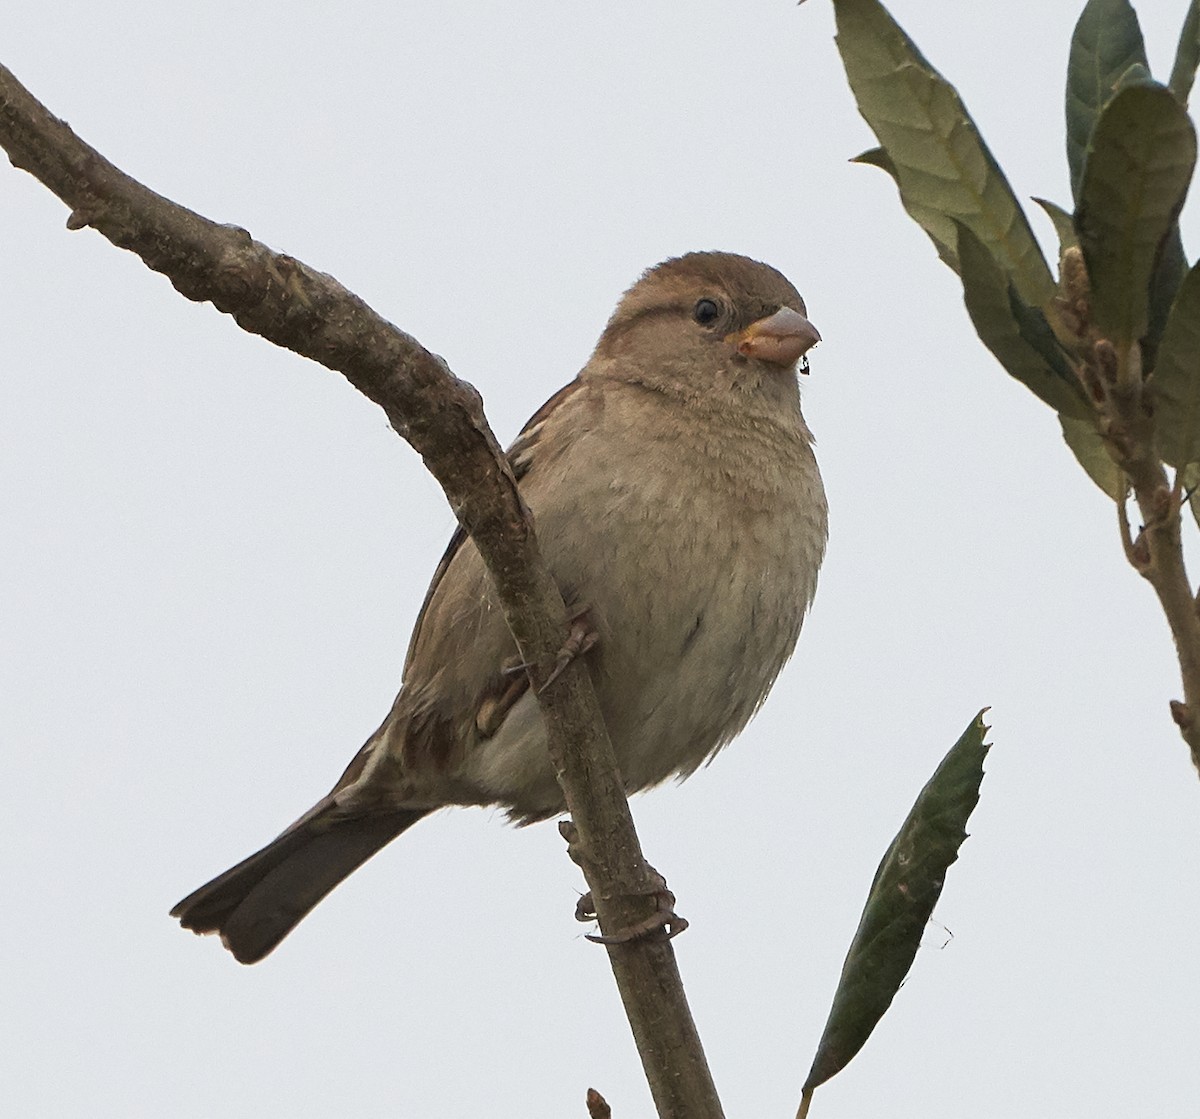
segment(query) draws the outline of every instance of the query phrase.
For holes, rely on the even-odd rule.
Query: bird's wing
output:
[[[581,383],[577,377],[553,394],[534,414],[524,426],[506,452],[507,459],[517,481],[521,481],[535,462],[537,447],[546,419],[557,407],[577,392]],[[407,675],[428,609],[446,572],[467,538],[466,530],[460,525],[455,530],[436,568],[413,629],[405,659],[404,672]]]

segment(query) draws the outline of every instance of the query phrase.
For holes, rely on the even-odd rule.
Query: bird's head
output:
[[[600,372],[686,397],[720,398],[727,393],[766,388],[771,396],[795,382],[795,371],[808,372],[806,355],[821,337],[808,319],[805,304],[795,287],[777,269],[743,256],[720,252],[697,252],[668,260],[647,271],[623,296],[601,336],[591,365]]]

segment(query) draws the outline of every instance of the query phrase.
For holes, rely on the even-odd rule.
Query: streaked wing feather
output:
[[[506,456],[518,482],[527,474],[535,461],[537,444],[545,420],[557,406],[579,389],[581,383],[577,377],[554,393],[528,420],[506,452]],[[404,667],[405,677],[408,672],[428,608],[439,587],[442,579],[467,537],[465,530],[460,524],[455,530],[442,557],[437,566],[417,617],[406,655]]]

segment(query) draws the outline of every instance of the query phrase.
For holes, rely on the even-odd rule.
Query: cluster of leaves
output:
[[[1060,241],[1058,278],[1052,273],[1019,202],[955,90],[927,61],[878,0],[834,0],[838,45],[857,104],[881,144],[856,159],[888,171],[910,216],[928,233],[941,259],[960,276],[967,310],[981,339],[1009,373],[1057,412],[1067,443],[1091,478],[1114,500],[1123,500],[1128,483],[1107,404],[1120,378],[1135,380],[1149,402],[1154,459],[1176,467],[1193,491],[1200,482],[1200,266],[1187,267],[1178,221],[1194,168],[1198,144],[1186,107],[1200,59],[1200,0],[1191,0],[1169,84],[1152,79],[1137,18],[1128,0],[1089,0],[1073,32],[1067,78],[1066,125],[1073,212],[1040,198]],[[986,747],[981,716],[969,727],[925,788],[880,866],[845,964],[826,1027],[803,1091],[800,1116],[806,1115],[815,1088],[842,1069],[861,1048],[891,1002],[909,969],[978,795]],[[1096,369],[1107,362],[1110,387],[1099,384]]]
[[[857,158],[891,174],[907,213],[927,231],[941,258],[961,277],[967,310],[980,337],[1009,373],[1058,413],[1066,441],[1093,480],[1116,500],[1127,485],[1108,448],[1082,371],[1087,344],[1102,336],[1123,356],[1136,344],[1142,374],[1153,388],[1157,449],[1164,462],[1200,476],[1200,275],[1186,264],[1178,220],[1196,160],[1196,134],[1185,108],[1200,58],[1200,0],[1190,3],[1169,84],[1152,79],[1136,14],[1127,0],[1089,0],[1072,34],[1066,93],[1067,152],[1074,203],[1073,212],[1038,198],[1058,231],[1063,265],[1082,253],[1087,322],[1080,322],[1079,286],[1062,266],[1057,282],[1038,245],[1025,213],[953,86],[932,67],[878,0],[835,0],[839,49],[860,110],[881,144]]]

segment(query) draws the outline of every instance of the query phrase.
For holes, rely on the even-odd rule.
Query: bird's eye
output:
[[[702,325],[710,325],[717,320],[720,315],[720,308],[714,300],[705,298],[700,300],[695,304],[692,314],[695,321]]]

